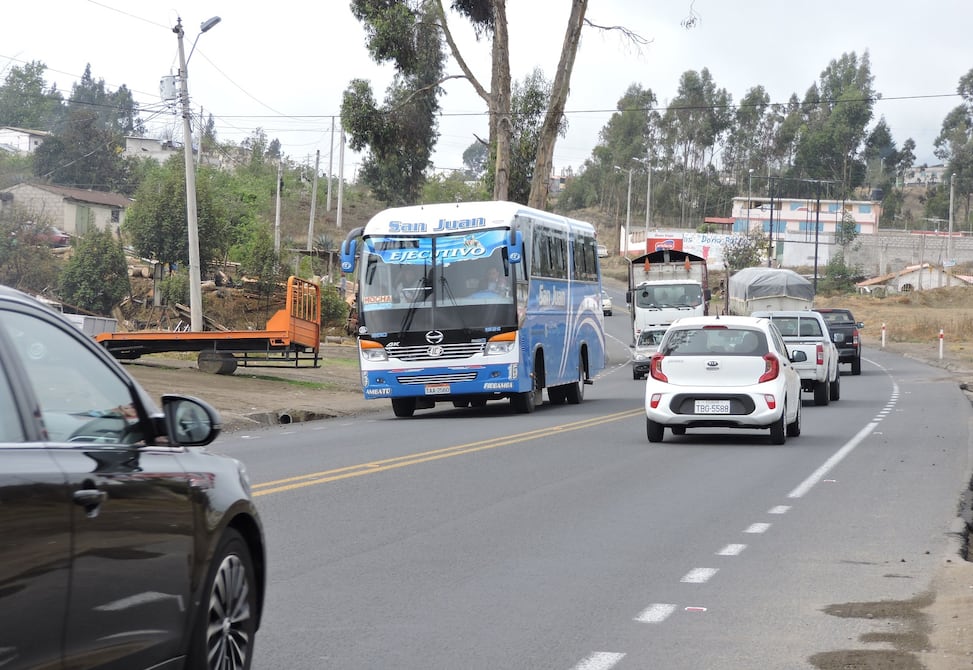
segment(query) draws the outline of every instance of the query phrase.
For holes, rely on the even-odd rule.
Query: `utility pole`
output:
[[[192,332],[199,332],[203,331],[201,279],[195,176],[195,167],[192,151],[192,134],[190,120],[191,116],[189,106],[188,77],[184,47],[184,33],[181,23],[181,17],[177,17],[177,23],[173,31],[177,34],[180,69],[181,97],[183,112],[184,153],[185,167],[189,265],[190,313],[190,327]]]
[[[339,142],[339,168],[338,189],[337,204],[336,227],[340,230],[342,227],[342,214],[343,192],[344,168],[344,147],[345,141],[343,128],[341,128]]]
[[[632,176],[632,168],[629,168],[628,181],[627,203],[626,218],[625,245],[624,247],[626,259],[629,255],[629,241],[631,233],[631,198]]]
[[[330,212],[331,208],[333,174],[334,150],[334,129],[335,117],[331,116],[331,132],[329,150],[328,188],[327,189],[326,212]]]
[[[279,257],[280,253],[280,247],[281,243],[280,236],[281,202],[282,161],[278,159],[277,181],[276,202],[275,228],[274,231],[274,244],[275,256]]]
[[[307,240],[307,251],[310,252],[313,248],[313,243],[314,225],[316,205],[319,166],[320,160],[320,150],[316,150],[316,156],[314,174],[312,185],[312,190],[309,222]]]
[[[952,256],[952,239],[954,211],[954,187],[956,176],[954,172],[950,179],[950,188],[948,233],[946,250],[947,274],[947,287],[952,286],[952,273],[954,260]]]
[[[652,168],[651,159],[651,154],[647,151],[646,164],[648,174],[647,181],[646,219],[645,224],[645,254],[650,252],[648,243],[650,227],[651,197]]]

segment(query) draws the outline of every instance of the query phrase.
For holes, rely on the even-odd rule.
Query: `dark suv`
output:
[[[864,328],[864,323],[855,321],[851,310],[840,308],[817,308],[813,310],[821,313],[826,322],[833,341],[839,352],[839,363],[850,363],[852,375],[861,375],[861,344],[859,331]]]
[[[244,670],[250,666],[263,605],[266,575],[264,535],[241,462],[203,450],[221,431],[220,419],[213,408],[199,399],[176,395],[163,396],[160,409],[117,361],[63,316],[22,293],[0,286],[0,668],[175,668]]]

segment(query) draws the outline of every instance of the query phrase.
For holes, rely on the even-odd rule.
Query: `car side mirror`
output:
[[[167,437],[171,444],[182,446],[204,446],[213,442],[222,430],[222,423],[218,411],[206,402],[195,397],[170,394],[162,395],[162,406]]]
[[[857,322],[855,326],[859,329],[864,329],[865,325],[863,322]]]

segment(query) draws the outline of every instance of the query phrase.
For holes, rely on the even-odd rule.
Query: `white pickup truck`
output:
[[[751,316],[771,319],[781,333],[789,351],[803,350],[807,357],[806,362],[793,364],[793,368],[800,374],[802,390],[806,392],[813,392],[815,405],[826,405],[832,400],[837,401],[840,397],[840,388],[839,353],[832,340],[824,318],[819,313],[809,310],[786,310],[782,311],[754,311]]]

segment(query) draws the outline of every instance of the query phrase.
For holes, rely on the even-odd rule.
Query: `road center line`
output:
[[[409,466],[519,443],[550,436],[597,426],[602,424],[629,418],[643,414],[645,409],[639,408],[550,427],[432,450],[363,463],[261,483],[253,486],[255,497],[288,491],[315,485],[328,483]]]

